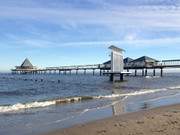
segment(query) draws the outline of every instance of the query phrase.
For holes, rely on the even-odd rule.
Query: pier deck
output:
[[[17,74],[49,74],[56,73],[63,74],[61,73],[66,74],[68,73],[71,74],[73,70],[74,72],[75,70],[75,74],[77,74],[80,72],[78,71],[83,71],[83,74],[86,74],[88,70],[89,71],[92,71],[92,74],[95,75],[95,71],[98,70],[100,75],[106,75],[110,74],[111,65],[101,64],[92,64],[90,65],[78,65],[68,66],[52,67],[48,67],[40,69],[12,69],[12,73]],[[130,69],[135,71],[135,77],[137,74],[137,70],[142,70],[142,76],[147,76],[147,70],[149,69],[153,69],[153,73],[154,77],[156,74],[156,69],[160,69],[161,70],[160,73],[162,77],[163,75],[163,69],[168,68],[180,68],[180,59],[175,59],[177,60],[163,60],[154,65],[141,66],[139,65],[133,66],[135,65],[125,65],[124,68],[128,73]]]

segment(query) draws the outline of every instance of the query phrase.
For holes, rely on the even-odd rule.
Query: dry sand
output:
[[[180,135],[180,104],[176,105],[174,105],[147,110],[131,113],[125,114],[118,116],[114,116],[114,117],[96,121],[85,124],[77,125],[73,127],[65,129],[61,129],[61,130],[50,133],[47,135]]]

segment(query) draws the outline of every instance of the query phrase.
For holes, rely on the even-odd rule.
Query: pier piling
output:
[[[95,69],[93,69],[93,77],[95,74]]]
[[[161,68],[161,78],[163,75],[163,68]]]
[[[76,75],[78,75],[78,69],[76,69]]]
[[[86,69],[84,69],[84,75],[86,75]]]
[[[102,70],[100,68],[100,76],[102,76]]]
[[[123,81],[123,74],[120,74],[120,81]]]
[[[144,69],[142,69],[142,76],[144,76]]]
[[[135,69],[135,76],[137,76],[137,69]]]
[[[149,75],[148,74],[147,71],[147,67],[145,70],[145,76]]]
[[[114,79],[114,75],[112,74],[110,74],[110,81],[112,81],[113,83]]]
[[[156,76],[156,71],[154,67],[153,72],[153,76]]]

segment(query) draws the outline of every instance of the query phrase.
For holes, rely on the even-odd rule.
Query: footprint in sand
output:
[[[172,116],[171,114],[163,114],[163,116],[169,117],[173,117]]]
[[[102,135],[106,133],[108,131],[104,130],[99,130],[101,131],[97,131],[97,133]]]
[[[144,121],[138,121],[135,123],[140,124],[144,124]]]
[[[117,127],[124,127],[124,125],[120,123],[115,123],[114,126]]]

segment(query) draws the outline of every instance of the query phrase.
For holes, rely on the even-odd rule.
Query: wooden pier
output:
[[[109,48],[111,51],[111,60],[106,62],[102,64],[81,65],[64,66],[56,67],[48,67],[40,69],[32,65],[30,61],[26,58],[22,64],[20,65],[22,66],[16,66],[16,68],[11,70],[13,74],[62,74],[66,75],[75,73],[74,74],[78,75],[81,70],[81,74],[82,74],[86,75],[88,71],[91,71],[94,76],[98,70],[99,71],[99,75],[108,75],[110,79],[110,81],[114,81],[116,75],[120,77],[120,81],[124,81],[123,80],[124,75],[128,75],[132,73],[128,71],[133,70],[134,70],[134,76],[137,76],[138,71],[141,70],[142,74],[142,76],[148,76],[148,71],[149,69],[153,70],[153,76],[156,76],[156,70],[160,68],[160,75],[162,78],[163,74],[163,69],[168,68],[180,68],[180,59],[172,60],[165,60],[159,61],[155,59],[151,58],[147,56],[143,56],[134,60],[133,59],[128,57],[124,59],[123,58],[123,54],[124,50],[113,45],[112,44]]]
[[[136,66],[131,65],[127,65],[123,68],[127,70],[127,71],[132,70],[134,70],[134,76],[137,76],[137,71],[141,70],[142,76],[148,76],[148,70],[153,70],[153,76],[156,76],[156,70],[160,70],[160,75],[162,78],[163,74],[163,69],[167,69],[170,68],[168,69],[172,68],[170,69],[175,68],[180,68],[180,59],[175,59],[171,60],[164,60],[160,61],[153,65],[142,66],[134,65]]]
[[[90,65],[78,65],[68,66],[52,67],[48,67],[40,69],[13,69],[11,70],[13,74],[65,74],[63,75],[72,74],[80,74],[80,73],[85,75],[88,73],[92,72],[92,75],[94,75],[98,73],[101,77],[101,75],[108,75],[106,74],[110,73],[111,67],[110,65],[102,64],[94,64]],[[148,70],[153,70],[153,76],[156,76],[157,71],[155,70],[160,70],[160,76],[163,76],[163,69],[170,68],[180,68],[180,59],[175,59],[177,60],[163,60],[159,62],[156,63],[156,65],[138,66],[128,65],[124,65],[124,69],[127,71],[133,71],[134,69],[134,76],[137,76],[138,71],[141,71],[142,74],[140,75],[145,76],[149,75],[148,74]]]
[[[13,74],[63,74],[65,75],[75,73],[73,74],[77,74],[76,75],[81,73],[82,74],[87,75],[85,74],[90,73],[87,71],[92,71],[92,75],[95,75],[96,71],[99,71],[99,75],[103,75],[104,72],[107,72],[111,69],[109,68],[108,68],[102,64],[94,64],[90,65],[80,65],[68,66],[52,67],[48,67],[40,69],[13,69],[11,70]]]

